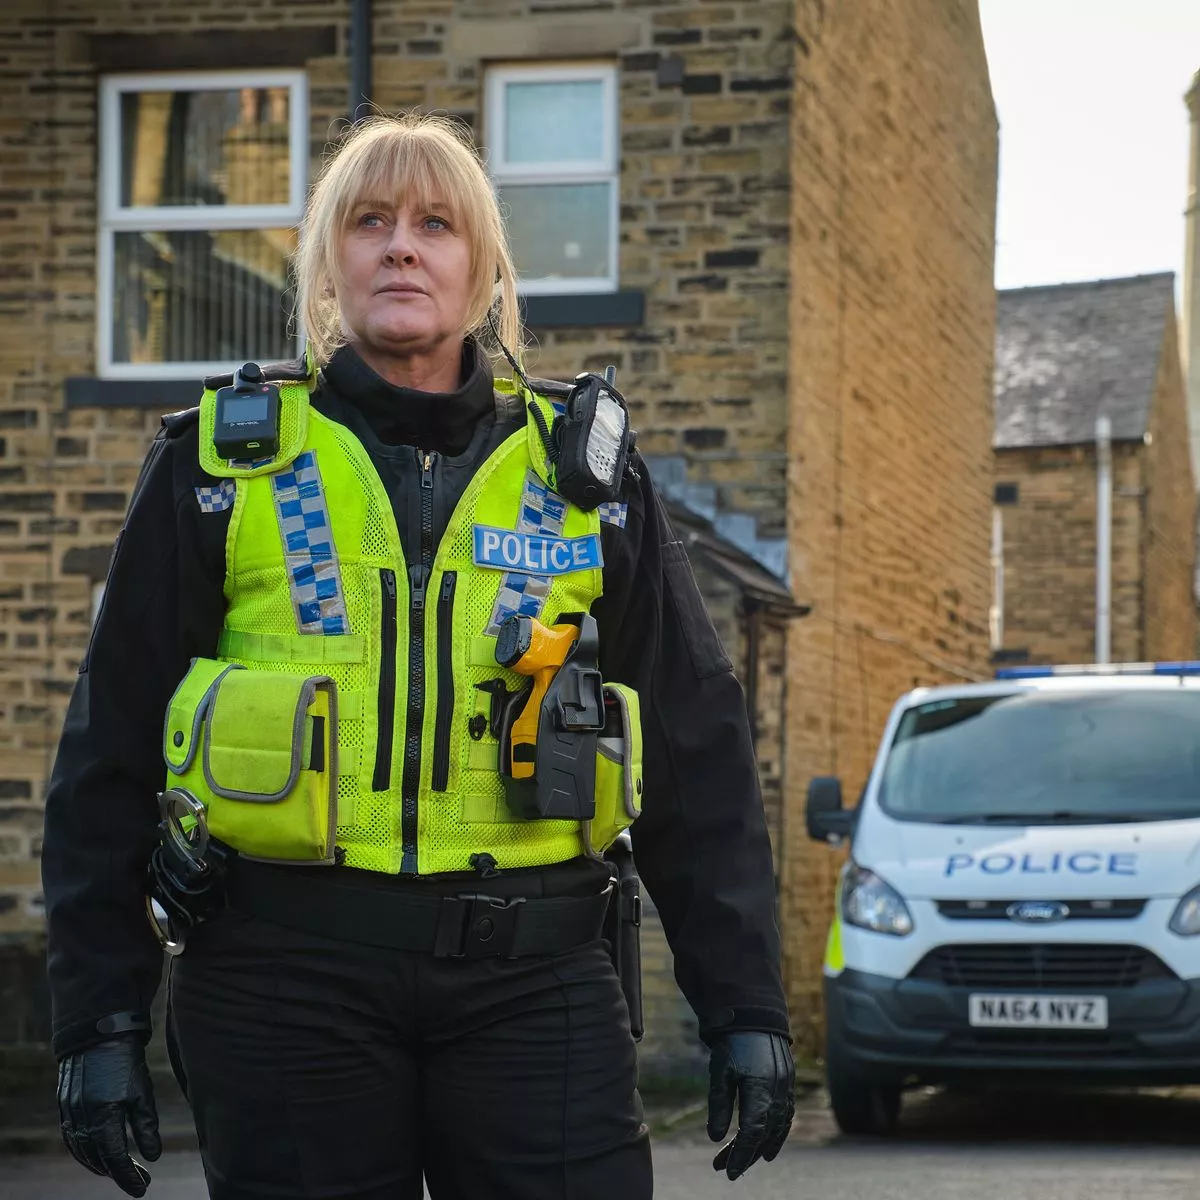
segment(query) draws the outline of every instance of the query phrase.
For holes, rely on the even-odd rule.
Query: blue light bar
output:
[[[1060,665],[1056,666],[1019,666],[998,668],[994,674],[997,680],[1014,680],[1044,678],[1062,676],[1158,675],[1183,676],[1200,676],[1200,662],[1194,661],[1174,662]]]

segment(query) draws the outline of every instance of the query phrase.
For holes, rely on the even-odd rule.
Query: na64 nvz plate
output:
[[[1027,994],[970,994],[969,999],[969,1022],[973,1027],[1102,1030],[1108,1027],[1107,997],[1102,996]]]

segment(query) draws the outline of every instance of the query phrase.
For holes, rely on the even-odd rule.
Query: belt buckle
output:
[[[502,898],[480,893],[468,893],[444,898],[437,931],[434,953],[436,957],[476,959],[487,957],[516,957],[511,954],[518,917],[526,898],[520,897]]]

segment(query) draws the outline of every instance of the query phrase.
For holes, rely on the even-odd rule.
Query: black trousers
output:
[[[553,958],[461,960],[371,947],[291,930],[232,910],[192,932],[185,953],[171,964],[167,1037],[175,1072],[193,1110],[212,1200],[306,1197],[357,1200],[420,1200],[423,1178],[431,1200],[647,1200],[653,1194],[650,1147],[636,1084],[636,1062],[625,1003],[604,943],[597,940]]]

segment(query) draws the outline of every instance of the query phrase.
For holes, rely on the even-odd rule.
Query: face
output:
[[[336,297],[349,338],[374,356],[391,355],[406,357],[435,351],[449,340],[460,339],[470,298],[470,249],[465,237],[454,228],[445,210],[366,203],[355,209],[340,244],[341,279]]]

